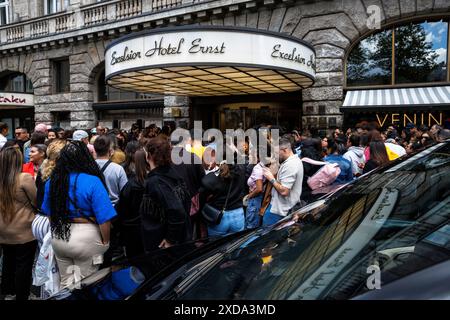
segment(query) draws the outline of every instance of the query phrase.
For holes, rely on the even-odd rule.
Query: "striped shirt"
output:
[[[43,243],[43,241],[47,233],[50,232],[50,223],[49,219],[45,216],[37,214],[34,219],[32,223],[32,232],[37,241],[38,241],[39,247],[41,247]]]

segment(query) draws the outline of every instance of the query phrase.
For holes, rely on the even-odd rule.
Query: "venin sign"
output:
[[[379,125],[382,127],[393,125],[401,126],[405,127],[409,123],[413,123],[416,125],[426,125],[430,127],[435,124],[442,125],[444,118],[443,112],[415,112],[413,113],[376,113],[376,119]]]

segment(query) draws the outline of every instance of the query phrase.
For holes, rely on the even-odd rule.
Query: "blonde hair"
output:
[[[47,157],[42,164],[41,168],[40,168],[42,176],[42,180],[45,181],[50,178],[51,175],[56,165],[56,161],[59,157],[61,151],[64,147],[66,145],[66,141],[64,140],[58,139],[54,139],[49,145],[47,149]]]

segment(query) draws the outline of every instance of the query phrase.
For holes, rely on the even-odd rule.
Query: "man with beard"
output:
[[[293,151],[291,141],[286,138],[281,138],[279,144],[279,162],[281,163],[276,179],[269,169],[264,167],[264,176],[273,185],[272,196],[270,204],[264,215],[263,221],[263,225],[271,225],[288,215],[290,210],[299,202],[302,191],[303,173],[303,165],[301,160]]]

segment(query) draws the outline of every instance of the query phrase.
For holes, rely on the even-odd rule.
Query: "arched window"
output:
[[[346,83],[348,87],[383,85],[404,85],[416,83],[428,83],[449,82],[448,57],[449,27],[448,18],[439,20],[428,20],[417,22],[412,22],[393,27],[371,35],[354,46],[347,59],[346,66]]]

